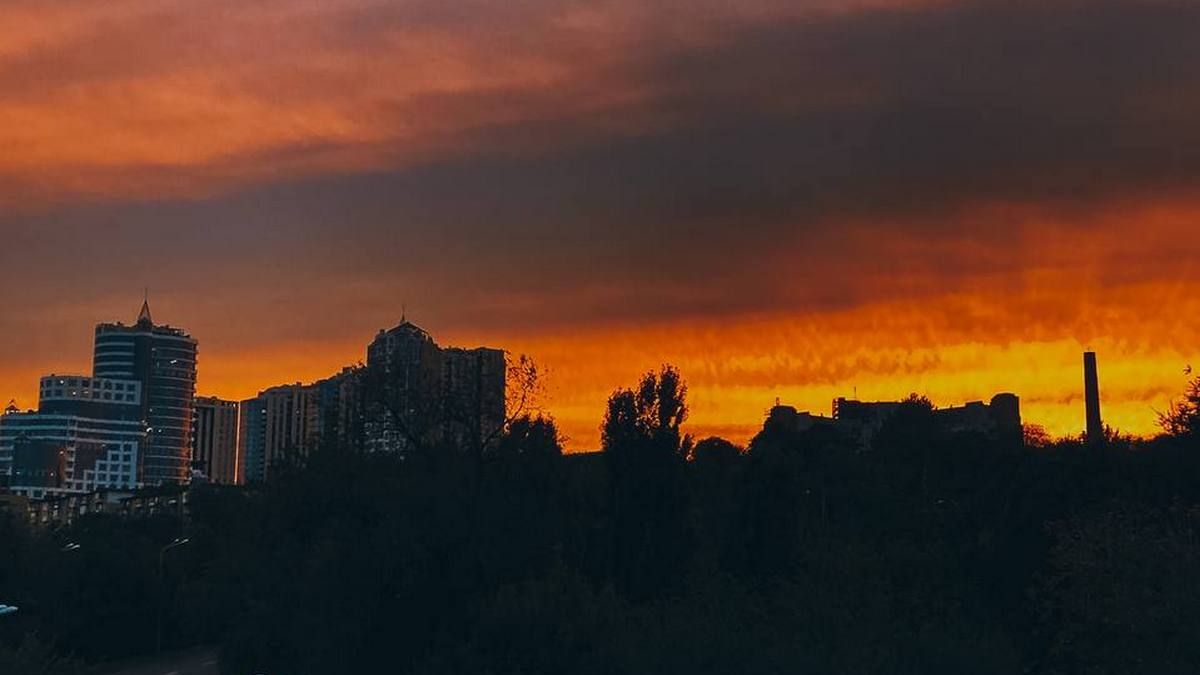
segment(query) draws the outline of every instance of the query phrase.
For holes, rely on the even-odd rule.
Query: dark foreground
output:
[[[214,644],[227,674],[450,673],[607,675],[657,673],[770,675],[775,673],[1123,675],[1194,675],[1200,667],[1200,423],[1154,440],[1045,443],[1034,435],[1014,442],[941,430],[923,401],[906,403],[866,447],[819,427],[805,432],[768,426],[745,450],[715,438],[693,443],[680,434],[681,397],[655,382],[634,395],[613,397],[604,428],[603,454],[562,457],[552,424],[520,420],[486,453],[428,447],[404,458],[322,448],[258,489],[194,489],[189,519],[90,517],[60,531],[32,531],[18,518],[0,516],[0,601],[20,606],[21,613],[0,619],[0,673],[78,674],[72,663],[106,663],[152,652],[159,616],[166,650]],[[152,660],[116,672],[162,675],[216,671],[206,651],[178,660]],[[162,551],[184,535],[191,543]]]
[[[153,657],[148,657],[124,663],[99,668],[89,675],[218,675],[220,671],[217,650],[210,648],[199,648]]]

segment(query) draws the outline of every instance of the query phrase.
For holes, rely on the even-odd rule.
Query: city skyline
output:
[[[431,443],[483,450],[494,447],[513,419],[532,410],[524,404],[536,382],[514,382],[520,400],[509,411],[506,387],[510,369],[503,349],[440,346],[431,335],[403,317],[392,329],[381,329],[364,348],[367,358],[314,381],[271,386],[244,400],[230,400],[196,393],[198,341],[182,327],[154,323],[147,291],[134,322],[108,321],[95,324],[92,371],[51,373],[39,379],[36,408],[22,409],[13,399],[0,416],[0,476],[4,489],[39,498],[102,488],[185,485],[197,479],[226,485],[263,483],[286,463],[333,446],[400,456]],[[519,375],[525,359],[517,357],[511,366]]]
[[[406,315],[402,314],[399,325],[390,331],[379,330],[372,342],[364,347],[365,338],[359,340],[358,350],[365,358],[346,362],[312,377],[283,377],[272,384],[259,386],[250,395],[227,395],[223,392],[208,392],[198,386],[196,392],[196,404],[219,402],[247,404],[272,392],[286,390],[307,391],[311,389],[315,397],[317,387],[327,381],[332,382],[337,379],[339,369],[343,376],[349,367],[370,363],[372,351],[383,337],[393,331],[409,327],[429,339],[425,331],[407,320]],[[775,408],[784,403],[789,407],[822,416],[828,411],[836,415],[837,402],[849,399],[853,401],[897,401],[909,394],[917,394],[928,397],[938,409],[953,409],[958,406],[981,400],[992,394],[979,391],[965,396],[957,400],[942,400],[915,389],[906,389],[894,383],[883,390],[896,393],[877,395],[870,391],[864,391],[861,397],[856,385],[849,393],[836,395],[828,405],[807,405],[804,400],[775,396]],[[1089,367],[1094,382],[1096,367],[1096,356],[1094,352],[1084,352],[1084,377],[1080,383],[1078,395],[1071,400],[1079,409],[1076,413],[1083,421],[1081,430],[1061,432],[1038,419],[1026,418],[1024,422],[1044,429],[1055,436],[1066,438],[1085,435],[1094,428],[1099,430],[1100,420],[1098,407],[1094,421],[1084,409],[1088,398]],[[774,408],[769,405],[763,407],[761,414],[740,424],[715,428],[710,434],[725,436],[738,443],[744,443],[761,429],[762,421],[770,416]],[[103,329],[132,329],[144,322],[152,325],[149,313],[148,293],[137,319],[127,327],[123,323],[100,322],[97,326],[99,333]],[[1112,423],[1106,415],[1103,421],[1104,425],[1118,432],[1149,436],[1155,435],[1160,431],[1157,410],[1154,414],[1154,424],[1149,432],[1143,433],[1124,428]],[[710,426],[689,424],[687,426],[697,438],[709,435]],[[552,402],[544,400],[537,405],[540,412],[555,417]],[[596,448],[567,444],[568,451],[590,451]],[[160,326],[163,330],[181,332],[186,335],[187,330],[169,325]],[[483,347],[466,350],[466,353],[496,351]],[[197,382],[204,382],[202,367],[197,367]],[[1173,394],[1161,410],[1165,410],[1177,396]],[[1107,389],[1101,386],[1099,397],[1106,397]],[[1001,386],[993,391],[1018,391],[1011,388],[1007,389]],[[238,476],[244,468],[244,464],[238,463]],[[18,408],[29,408],[14,399]],[[460,348],[450,348],[451,352],[465,352]],[[58,371],[59,376],[76,371]],[[1078,379],[1078,355],[1076,355],[1076,375]],[[239,457],[239,462],[245,461],[245,457]],[[1190,373],[1185,369],[1184,376]]]
[[[226,0],[198,5],[127,0],[99,5],[15,1],[0,8],[9,41],[0,50],[0,284],[12,290],[0,326],[0,389],[27,402],[42,371],[82,369],[86,347],[71,327],[128,314],[129,299],[149,285],[158,313],[186,326],[206,343],[202,392],[240,399],[272,384],[316,377],[360,356],[358,339],[408,313],[453,344],[497,344],[535,356],[551,373],[550,407],[576,450],[597,447],[598,413],[611,389],[666,361],[689,374],[696,431],[744,438],[776,396],[822,411],[838,395],[895,398],[913,390],[951,404],[1003,389],[1021,391],[1026,415],[1059,435],[1083,431],[1077,355],[1090,349],[1102,354],[1106,420],[1122,430],[1147,435],[1200,356],[1200,269],[1197,98],[1190,89],[1200,8],[1181,0],[1045,3],[968,0],[665,2],[384,3],[340,0],[312,4],[270,0],[245,13]]]

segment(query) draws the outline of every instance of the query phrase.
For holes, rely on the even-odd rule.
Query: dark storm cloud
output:
[[[321,296],[362,277],[389,287],[414,287],[464,309],[454,320],[529,320],[531,313],[581,320],[831,306],[886,292],[916,292],[903,278],[920,277],[915,286],[934,286],[962,275],[1008,270],[1022,261],[987,249],[1012,234],[968,215],[980,203],[1014,202],[1058,209],[1100,210],[1099,202],[1190,191],[1200,168],[1200,89],[1200,7],[1190,2],[1113,2],[1080,3],[971,2],[733,21],[723,30],[678,40],[653,25],[601,63],[578,68],[585,76],[541,88],[528,84],[435,92],[375,103],[371,111],[384,127],[432,119],[429,144],[414,157],[404,143],[302,139],[189,167],[164,166],[154,174],[173,183],[280,180],[274,185],[171,202],[124,204],[105,201],[10,219],[3,226],[29,251],[4,274],[27,273],[51,255],[66,255],[80,275],[103,281],[112,260],[145,276],[159,276],[166,262],[184,286],[215,284],[259,295],[293,269],[305,272],[288,283],[302,296],[308,283],[322,285]],[[422,29],[452,31],[456,25],[487,43],[489,20],[505,27],[545,9],[541,3],[522,3],[489,19],[488,9],[419,14]],[[942,236],[959,243],[950,263],[935,247],[904,261],[883,259],[870,247],[873,225],[886,238]],[[394,170],[289,178],[289,169],[364,150]],[[381,40],[369,7],[340,18],[357,38]],[[825,282],[835,275],[860,279],[831,293]],[[394,10],[379,16],[377,26],[404,23]],[[566,48],[567,55],[594,54],[593,46]],[[888,291],[879,289],[877,275],[896,278]],[[523,36],[523,49],[536,50],[537,35]],[[606,100],[604,90],[637,93]],[[124,168],[133,180],[148,166]],[[572,101],[600,100],[581,110]]]
[[[1200,129],[1194,123],[1200,102],[1200,7],[1192,3],[1101,2],[1063,3],[988,2],[914,10],[883,11],[743,27],[702,48],[653,55],[630,63],[616,80],[640,80],[639,87],[656,92],[648,118],[670,120],[670,132],[653,134],[579,160],[586,181],[631,188],[636,206],[684,221],[747,214],[775,217],[849,210],[942,210],[975,199],[1074,201],[1119,192],[1193,187],[1200,163]]]

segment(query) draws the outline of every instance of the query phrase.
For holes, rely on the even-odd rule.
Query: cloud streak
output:
[[[6,158],[0,169],[10,183],[36,188],[48,199],[60,190],[122,195],[204,191],[336,170],[385,169],[492,154],[557,153],[568,147],[674,134],[680,144],[700,136],[718,158],[743,141],[752,146],[735,159],[790,171],[779,190],[814,202],[921,206],[929,188],[953,195],[1042,192],[1051,196],[1136,183],[1190,179],[1196,169],[1195,87],[1197,9],[1189,3],[1107,1],[1096,3],[967,2],[840,11],[772,3],[730,10],[717,3],[645,5],[641,3],[455,3],[454,10],[426,3],[261,3],[249,11],[234,3],[114,2],[105,12],[77,4],[83,19],[60,9],[41,36],[0,56]]]

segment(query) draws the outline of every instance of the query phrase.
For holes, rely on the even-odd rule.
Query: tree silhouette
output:
[[[1173,402],[1167,412],[1159,413],[1159,425],[1168,434],[1174,436],[1193,436],[1200,432],[1200,376],[1188,382],[1183,400]]]
[[[610,502],[613,515],[613,575],[620,587],[636,597],[646,597],[667,591],[677,581],[685,548],[686,500],[683,482],[683,466],[692,448],[691,438],[682,434],[680,427],[687,417],[686,386],[676,368],[666,364],[657,372],[646,372],[635,390],[617,390],[610,398],[602,429],[602,446],[609,469],[610,483]]]
[[[1053,443],[1053,439],[1042,425],[1032,424],[1024,424],[1022,427],[1022,437],[1023,445],[1027,448],[1044,448],[1048,447]]]
[[[625,451],[633,458],[640,452],[656,452],[686,459],[692,447],[692,440],[679,430],[689,413],[686,402],[687,387],[676,368],[665,364],[658,373],[652,371],[644,374],[636,389],[624,389],[614,392],[610,398],[602,428],[602,447],[612,462],[626,460]]]
[[[722,467],[728,467],[735,463],[741,456],[743,452],[741,448],[727,440],[719,437],[708,437],[696,443],[691,454],[691,459],[699,465]]]

